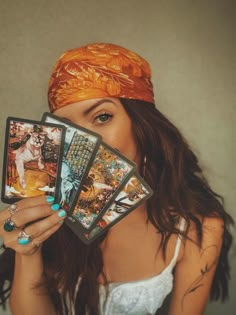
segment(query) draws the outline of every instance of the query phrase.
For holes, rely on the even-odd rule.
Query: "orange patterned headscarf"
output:
[[[124,98],[141,100],[154,103],[153,92],[151,80],[151,73],[149,65],[144,59],[135,53],[124,48],[113,44],[98,43],[85,46],[68,51],[62,55],[54,67],[49,84],[48,97],[50,110],[52,112],[61,107],[77,102],[89,99],[108,97]]]

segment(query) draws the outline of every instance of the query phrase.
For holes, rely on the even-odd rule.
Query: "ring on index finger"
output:
[[[8,210],[12,217],[17,211],[17,207],[18,207],[17,203],[13,203],[15,204],[11,204],[8,208]]]
[[[11,215],[11,217],[5,220],[4,223],[3,227],[4,231],[9,232],[13,231],[18,228],[15,223],[12,219],[12,216],[16,213],[17,209],[17,203],[13,203],[15,204],[11,204],[8,208],[8,210]]]

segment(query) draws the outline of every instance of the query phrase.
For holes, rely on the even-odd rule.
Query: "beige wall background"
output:
[[[234,0],[188,0],[121,0],[117,1],[107,0],[20,0],[0,0],[0,145],[3,153],[5,120],[7,116],[22,117],[39,120],[43,112],[47,110],[47,100],[46,95],[48,78],[55,61],[64,50],[92,42],[110,42],[124,46],[139,53],[148,60],[152,68],[157,107],[164,113],[179,127],[198,155],[202,166],[214,189],[224,196],[226,206],[231,215],[236,219],[235,197],[236,193],[235,170],[236,151],[235,144],[236,105],[235,100],[235,52],[236,8]],[[205,314],[217,315],[222,314],[233,315],[236,308],[235,298],[236,280],[236,261],[233,249],[231,253],[232,279],[230,283],[231,297],[225,304],[213,303],[209,304]],[[10,314],[0,310],[0,314]],[[2,166],[2,153],[0,159]],[[4,206],[1,202],[0,207]]]

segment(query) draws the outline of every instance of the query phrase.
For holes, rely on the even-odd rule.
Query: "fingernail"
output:
[[[51,207],[52,210],[55,211],[59,210],[60,209],[60,205],[56,203],[57,204],[53,204]]]
[[[53,203],[55,199],[53,196],[47,196],[46,198],[46,202],[51,203]]]
[[[66,215],[66,211],[65,210],[61,210],[58,212],[58,216],[61,217],[65,217]]]

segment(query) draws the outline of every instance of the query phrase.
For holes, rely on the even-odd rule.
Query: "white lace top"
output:
[[[144,280],[125,283],[112,283],[108,285],[108,294],[107,299],[104,286],[100,286],[100,314],[103,315],[127,315],[125,314],[134,315],[148,315],[155,314],[157,310],[161,307],[166,296],[171,292],[173,284],[172,266],[170,264],[163,272],[156,276]]]
[[[153,277],[142,280],[128,282],[110,283],[105,286],[100,284],[99,290],[100,296],[99,311],[100,315],[154,315],[156,312],[162,305],[168,294],[172,291],[173,285],[173,274],[172,272],[177,260],[181,244],[181,237],[178,237],[177,240],[173,258],[167,267],[159,274]],[[184,228],[185,221],[181,219],[180,226],[181,232]],[[74,310],[69,314],[74,315]]]

